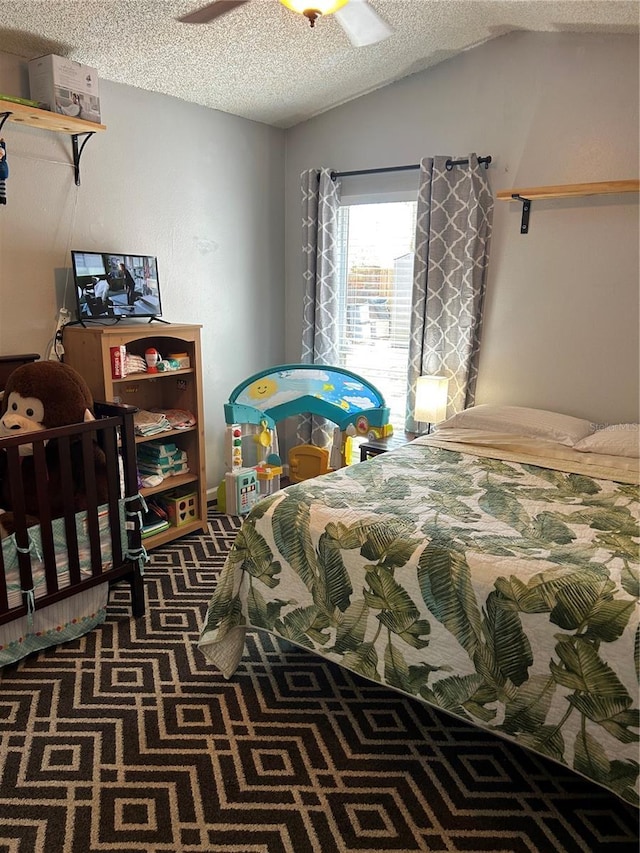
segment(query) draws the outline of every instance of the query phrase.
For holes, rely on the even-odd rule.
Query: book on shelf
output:
[[[170,524],[168,515],[164,509],[160,505],[155,502],[147,502],[147,510],[142,513],[142,518],[141,535],[143,539],[147,537],[158,533],[169,528]]]

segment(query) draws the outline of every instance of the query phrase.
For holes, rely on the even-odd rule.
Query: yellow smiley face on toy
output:
[[[269,377],[264,377],[257,380],[248,387],[248,393],[250,398],[256,400],[262,400],[267,399],[275,394],[278,389],[277,383]]]

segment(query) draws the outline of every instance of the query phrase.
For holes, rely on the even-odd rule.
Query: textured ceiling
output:
[[[206,4],[206,0],[139,2],[135,0],[26,0],[0,0],[0,50],[30,59],[51,52],[97,68],[99,77],[172,96],[278,127],[288,127],[391,82],[427,68],[473,46],[514,30],[638,33],[638,0],[561,0],[522,0],[478,2],[471,0],[371,0],[370,5],[394,28],[394,35],[377,45],[354,48],[333,16],[322,17],[312,30],[304,18],[283,7],[277,0],[252,0],[206,26],[182,24],[175,19]]]

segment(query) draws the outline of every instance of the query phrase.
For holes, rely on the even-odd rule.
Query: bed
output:
[[[140,538],[140,500],[138,492],[133,418],[135,407],[95,402],[96,421],[0,439],[0,452],[5,453],[14,513],[11,528],[4,529],[0,552],[0,667],[14,663],[32,652],[76,638],[92,630],[105,620],[110,585],[126,580],[130,585],[132,614],[137,618],[145,611],[142,572],[146,557]],[[40,482],[46,482],[45,447],[57,443],[62,473],[62,516],[56,518],[47,504],[47,488],[39,490],[39,513],[36,525],[25,511],[21,473],[20,446],[32,443],[34,461]],[[81,443],[86,475],[87,509],[75,513],[71,474],[72,446]],[[96,440],[104,452],[107,466],[107,501],[98,505],[95,472],[90,462]],[[0,388],[13,368],[38,358],[30,356],[2,357],[0,365]]]
[[[226,561],[201,630],[199,649],[229,679],[242,659],[246,630],[266,631],[358,673],[562,763],[631,803],[638,804],[639,539],[638,458],[578,449],[595,429],[590,423],[581,438],[494,429],[458,423],[365,462],[284,489],[258,503],[246,517]]]

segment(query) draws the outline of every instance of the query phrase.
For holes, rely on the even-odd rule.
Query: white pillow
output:
[[[580,441],[574,447],[575,451],[592,452],[616,456],[631,457],[640,457],[640,425],[635,423],[622,423],[600,429]]]
[[[458,413],[438,425],[437,429],[458,428],[477,429],[508,433],[555,442],[568,446],[572,446],[593,432],[594,426],[592,422],[564,414],[525,407],[486,404],[468,408]]]

